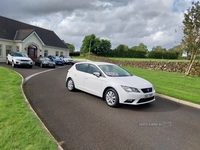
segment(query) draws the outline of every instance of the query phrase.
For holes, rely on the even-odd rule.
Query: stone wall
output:
[[[123,61],[110,59],[102,57],[90,56],[90,58],[95,59],[93,60],[108,62],[124,66],[128,66],[136,68],[140,68],[154,70],[158,70],[170,72],[185,73],[188,66],[188,62],[171,62],[165,61],[161,62],[157,61]],[[200,76],[200,62],[195,62],[193,65],[193,66],[190,73],[191,75]]]

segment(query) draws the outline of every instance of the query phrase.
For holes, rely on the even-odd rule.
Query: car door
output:
[[[85,73],[84,81],[84,85],[86,92],[90,93],[97,96],[101,96],[102,94],[102,85],[104,77],[100,76],[99,77],[95,75],[94,76],[94,72],[99,72],[101,75],[101,72],[95,65],[91,64],[89,64],[87,71],[86,75]]]
[[[74,67],[76,67],[76,71],[73,72],[73,79],[75,83],[75,87],[78,89],[85,91],[84,80],[85,80],[85,76],[88,65],[87,63],[82,63],[84,64],[78,64]]]

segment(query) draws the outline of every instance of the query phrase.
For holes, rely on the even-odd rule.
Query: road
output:
[[[200,110],[192,107],[187,106],[156,96],[156,101],[152,104],[137,106],[122,105],[121,107],[117,108],[108,107],[104,101],[99,98],[80,91],[73,92],[69,92],[65,86],[65,77],[69,66],[65,66],[65,67],[41,74],[40,74],[29,79],[24,85],[24,91],[29,101],[46,126],[57,140],[59,142],[63,141],[62,147],[66,150],[137,150],[200,150]],[[35,65],[32,71],[37,68]]]

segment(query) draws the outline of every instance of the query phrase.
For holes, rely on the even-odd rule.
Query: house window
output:
[[[57,50],[55,54],[57,56],[59,56],[59,52]]]
[[[48,50],[44,50],[44,57],[48,57]]]
[[[16,46],[16,51],[19,52],[19,46]]]
[[[63,56],[63,52],[60,52],[60,56]]]
[[[2,56],[2,45],[0,45],[0,56]]]
[[[9,53],[12,51],[12,46],[8,45],[6,45],[6,57],[8,54]]]

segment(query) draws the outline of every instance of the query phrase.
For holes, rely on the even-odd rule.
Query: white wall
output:
[[[58,51],[60,57],[61,51],[65,56],[69,55],[69,50],[67,49],[55,47],[49,46],[44,45],[38,36],[34,33],[31,35],[23,41],[16,41],[0,39],[0,45],[2,45],[2,50],[0,58],[0,62],[6,62],[6,45],[12,46],[12,51],[16,51],[16,46],[18,46],[20,52],[27,52],[28,46],[33,44],[33,45],[37,46],[38,49],[37,56],[41,55],[44,56],[44,50],[46,50],[48,51],[48,55],[56,55],[56,51]]]

